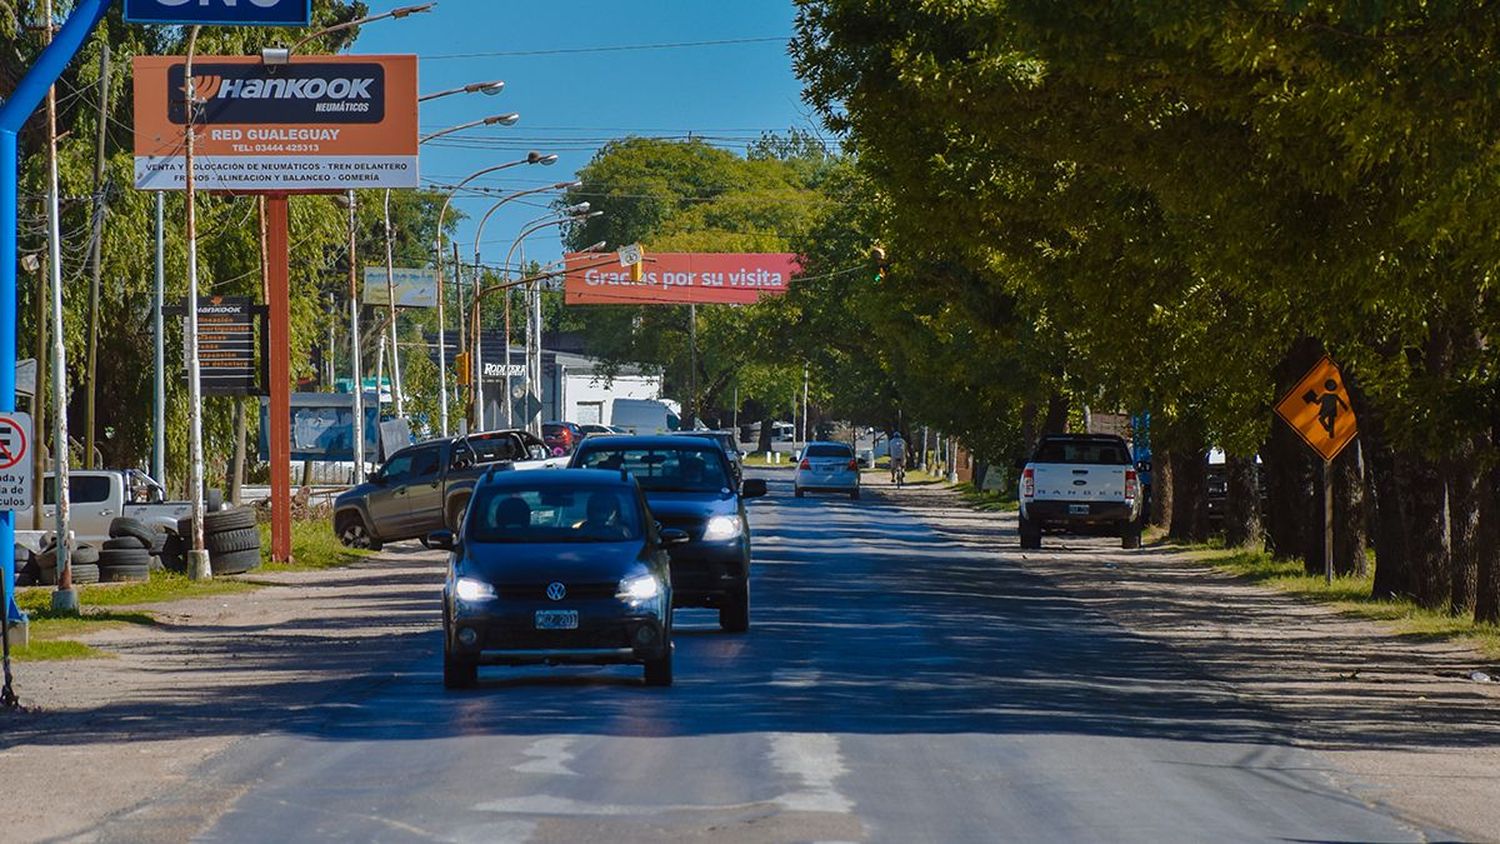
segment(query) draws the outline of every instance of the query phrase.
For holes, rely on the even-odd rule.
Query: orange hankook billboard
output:
[[[749,304],[763,296],[784,294],[793,276],[801,270],[794,253],[654,253],[647,249],[639,282],[632,280],[631,268],[598,253],[571,253],[566,256],[565,303],[578,305],[609,304]]]
[[[292,57],[289,64],[265,64],[260,57],[197,57],[193,67],[197,106],[194,164],[196,184],[204,190],[255,191],[341,190],[351,188],[405,188],[418,187],[417,59],[410,55]],[[180,190],[185,188],[185,141],[184,58],[143,56],[134,58],[135,133],[134,138],[136,187],[145,190]]]

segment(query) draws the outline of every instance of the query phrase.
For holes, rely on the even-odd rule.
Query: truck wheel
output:
[[[336,525],[336,532],[341,542],[345,547],[378,551],[382,547],[381,543],[372,536],[360,515],[352,512],[339,516]]]
[[[1125,524],[1122,530],[1122,548],[1127,549],[1137,549],[1141,547],[1141,528],[1138,522],[1131,521]]]
[[[750,599],[748,584],[740,590],[725,599],[725,604],[719,608],[719,622],[721,629],[727,632],[740,633],[748,631],[750,624],[749,612],[750,608]]]
[[[471,657],[463,657],[452,654],[445,649],[443,659],[443,682],[446,689],[461,689],[470,688],[477,684],[478,661]]]
[[[1019,527],[1020,548],[1024,550],[1037,550],[1041,548],[1041,529],[1022,516]]]
[[[670,687],[673,682],[673,653],[670,640],[668,640],[662,656],[656,659],[646,661],[644,668],[644,681],[647,686],[658,687]]]
[[[466,512],[469,502],[467,498],[457,500],[450,504],[446,524],[448,528],[456,533],[460,530],[463,517]]]

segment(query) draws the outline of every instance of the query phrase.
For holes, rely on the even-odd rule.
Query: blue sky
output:
[[[474,183],[499,189],[518,189],[569,180],[607,140],[630,135],[710,137],[716,144],[739,151],[762,131],[814,125],[785,51],[795,15],[791,0],[563,0],[523,3],[506,0],[441,0],[433,12],[365,26],[355,47],[355,53],[416,53],[420,58],[420,91],[428,93],[478,81],[501,79],[507,86],[499,96],[458,95],[422,104],[421,122],[424,133],[510,110],[522,115],[517,125],[473,130],[424,145],[421,162],[423,182],[452,184],[478,169],[522,157],[530,150],[558,153],[559,161],[551,167],[520,166]],[[485,261],[498,263],[523,224],[544,214],[545,198],[510,202],[487,223],[480,249]],[[475,221],[494,200],[472,197],[455,201],[470,216],[458,229],[465,256],[471,256]],[[527,259],[551,260],[562,253],[556,233],[547,229],[527,241]],[[742,39],[745,43],[621,50],[595,49]],[[408,4],[414,0],[370,2],[372,13]]]

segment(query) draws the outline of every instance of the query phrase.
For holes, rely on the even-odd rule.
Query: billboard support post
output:
[[[166,375],[164,327],[165,245],[164,213],[165,197],[164,191],[156,191],[156,204],[154,315],[155,372],[153,396],[153,457],[152,466],[154,479],[165,487],[167,483],[165,468],[166,453],[165,434],[165,383]]]
[[[204,537],[205,493],[205,469],[202,432],[202,400],[198,329],[198,269],[197,262],[195,184],[195,136],[194,125],[197,96],[193,76],[193,61],[199,27],[194,25],[190,31],[184,70],[184,121],[185,147],[184,151],[188,298],[187,349],[188,357],[190,452],[189,497],[191,504],[191,532],[187,571],[190,579],[203,580],[211,578],[212,572]]]
[[[270,406],[269,445],[271,472],[271,548],[273,562],[291,562],[291,472],[290,345],[288,196],[284,193],[273,193],[266,196],[268,269],[269,345],[268,389]]]
[[[347,195],[348,217],[348,242],[350,327],[353,409],[353,483],[364,484],[364,441],[363,380],[359,315],[360,307],[357,268],[357,199],[355,190],[349,189]]]

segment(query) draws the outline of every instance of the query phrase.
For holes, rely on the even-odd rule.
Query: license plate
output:
[[[537,630],[572,630],[578,628],[579,616],[577,610],[540,610],[535,612],[534,625]]]
[[[1069,515],[1088,515],[1090,512],[1090,507],[1086,504],[1073,504],[1069,505]]]

